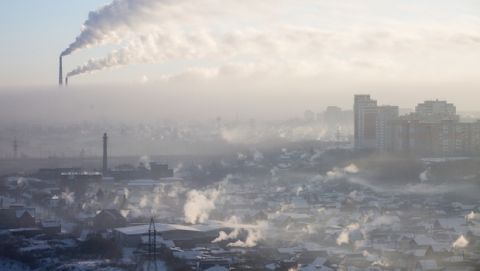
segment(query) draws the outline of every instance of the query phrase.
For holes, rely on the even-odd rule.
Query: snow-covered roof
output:
[[[216,265],[216,266],[211,267],[207,269],[204,270],[206,271],[228,271],[229,269],[225,267]]]
[[[174,251],[173,254],[176,257],[183,259],[187,259],[193,260],[197,259],[202,256],[202,253],[204,252],[197,251],[193,251],[189,250],[191,251]]]
[[[435,245],[437,242],[430,237],[429,237],[425,235],[418,235],[414,237],[415,242],[419,245]]]
[[[155,180],[147,179],[139,179],[137,180],[133,180],[128,182],[127,186],[129,187],[140,186],[152,186],[159,185],[159,181]]]
[[[298,246],[294,247],[278,248],[277,247],[277,251],[280,253],[285,254],[291,254],[293,255],[303,251],[303,248]]]
[[[223,229],[228,227],[222,223],[214,221],[211,221],[207,224],[185,225],[173,224],[169,224],[155,223],[155,228],[157,232],[178,231],[206,232]],[[132,226],[128,227],[116,228],[115,231],[120,232],[127,235],[140,235],[148,233],[149,228],[149,224],[143,224],[145,225]]]
[[[466,227],[465,224],[465,219],[461,217],[459,218],[451,217],[453,218],[442,218],[438,219],[439,224],[440,224],[443,229],[455,229],[456,232],[461,232]]]
[[[60,221],[56,220],[42,220],[41,222],[41,226],[45,228],[50,227],[60,227],[61,225]]]
[[[33,208],[26,208],[24,209],[20,209],[16,210],[16,217],[19,218],[23,216],[25,214],[23,213],[28,213],[30,216],[35,217],[35,209]]]
[[[438,268],[437,263],[435,260],[420,260],[419,263],[420,267],[421,265],[422,270],[433,270]]]
[[[164,240],[161,236],[157,236],[156,239],[156,243],[158,244],[162,244],[169,248],[175,247],[176,246],[174,242],[171,240]],[[149,242],[149,237],[145,235],[141,237],[141,242],[144,244],[148,244]]]
[[[326,259],[322,257],[317,257],[312,263],[302,268],[301,267],[301,271],[319,271],[319,270],[323,271],[327,271],[334,270],[330,268],[323,265],[326,263],[327,259]]]

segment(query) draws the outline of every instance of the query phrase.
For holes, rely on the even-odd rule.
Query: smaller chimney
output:
[[[60,55],[59,60],[59,86],[62,86],[63,84],[63,69],[62,64],[63,66],[62,59],[62,55]]]
[[[108,172],[108,163],[107,150],[108,138],[107,133],[104,133],[103,138],[103,165],[102,172],[104,176],[106,176]]]
[[[70,77],[66,76],[65,79],[65,86],[68,86],[68,78]]]

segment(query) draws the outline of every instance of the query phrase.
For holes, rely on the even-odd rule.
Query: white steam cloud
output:
[[[65,202],[68,205],[72,205],[74,203],[75,199],[75,193],[73,192],[66,191],[61,193],[61,197]]]
[[[453,248],[464,248],[468,246],[469,242],[463,235],[460,235],[457,239],[453,244]]]
[[[330,71],[353,72],[363,71],[367,74],[375,74],[381,71],[406,72],[411,63],[418,63],[418,53],[425,49],[433,54],[450,57],[448,53],[477,46],[480,41],[480,36],[476,28],[448,28],[424,29],[415,25],[383,24],[384,28],[361,27],[339,31],[335,27],[307,24],[309,18],[317,18],[338,12],[351,12],[341,9],[342,5],[337,6],[314,0],[259,1],[209,0],[194,1],[190,0],[115,0],[109,4],[90,13],[82,28],[81,34],[60,55],[65,56],[82,49],[115,42],[120,47],[101,58],[93,59],[69,72],[67,77],[137,63],[163,63],[174,60],[201,62],[206,59],[212,59],[211,63],[220,63],[215,66],[191,68],[173,75],[164,75],[166,79],[195,75],[205,77],[248,75],[260,72],[266,74],[290,74],[304,76],[316,75]],[[302,15],[306,20],[291,17],[291,10],[295,10],[302,6]],[[355,1],[349,1],[352,6],[361,9]]]
[[[326,174],[326,180],[328,181],[342,179],[346,178],[349,175],[358,173],[359,169],[358,168],[355,164],[351,164],[343,168],[338,168],[336,167],[330,171],[329,170]]]
[[[431,168],[429,166],[426,170],[421,173],[420,172],[419,178],[422,183],[425,182],[430,181],[432,178]]]
[[[465,220],[470,221],[475,220],[479,218],[480,217],[479,214],[478,214],[473,211],[472,211],[464,217],[467,219]]]
[[[151,170],[150,163],[152,162],[150,158],[150,157],[145,155],[145,156],[140,157],[139,162],[138,161],[139,166],[143,166],[144,167],[148,170]]]
[[[215,203],[220,194],[220,190],[216,189],[209,189],[204,191],[192,190],[187,193],[187,200],[184,206],[184,210],[185,222],[193,224],[202,223],[206,221],[209,217],[211,211],[215,210]]]
[[[227,240],[229,240],[238,238],[238,237],[240,233],[240,229],[236,228],[238,229],[235,229],[231,232],[228,235],[226,232],[222,231],[219,232],[219,236],[212,241],[212,243],[215,243]]]
[[[355,241],[363,239],[363,235],[361,231],[360,230],[360,224],[358,223],[353,223],[344,228],[339,235],[336,240],[337,245],[348,244]]]
[[[73,53],[78,50],[112,42],[117,42],[121,40],[120,36],[126,32],[138,28],[141,22],[147,22],[147,19],[155,17],[154,12],[161,4],[168,4],[168,0],[163,1],[145,0],[114,0],[109,4],[95,11],[90,12],[87,19],[82,26],[81,32],[76,38],[61,54],[62,57]],[[143,21],[138,19],[143,17]]]
[[[229,243],[227,246],[232,247],[253,247],[257,246],[258,242],[264,239],[265,237],[265,231],[267,227],[268,226],[266,221],[262,221],[257,225],[253,227],[246,228],[247,233],[247,237],[243,240],[238,240],[234,242]]]
[[[223,241],[232,240],[239,238],[241,232],[246,232],[245,240],[238,240],[230,243],[226,246],[233,247],[253,247],[257,246],[258,242],[266,237],[264,233],[268,225],[266,221],[260,222],[254,225],[250,224],[242,224],[236,216],[232,216],[229,220],[225,222],[226,226],[233,228],[231,232],[227,234],[226,232],[222,231],[219,232],[219,236],[212,241],[212,243],[215,243]]]

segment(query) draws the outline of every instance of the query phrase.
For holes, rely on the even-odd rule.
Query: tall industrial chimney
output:
[[[102,172],[103,170],[103,175],[106,176],[108,171],[107,149],[107,145],[108,141],[107,133],[104,133],[103,138],[103,167]]]
[[[63,84],[63,77],[62,62],[62,55],[60,55],[59,60],[59,86],[62,86]]]

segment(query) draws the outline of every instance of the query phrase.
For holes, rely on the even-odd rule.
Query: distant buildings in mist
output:
[[[471,156],[480,154],[480,120],[473,122],[461,122],[454,105],[445,101],[434,100],[426,101],[417,105],[414,112],[400,116],[398,106],[378,105],[376,100],[371,99],[370,95],[354,95],[354,145],[356,149],[369,149],[383,152],[398,153],[427,157]]]
[[[335,126],[340,125],[345,126],[352,125],[353,120],[352,115],[352,110],[344,110],[337,106],[328,106],[324,111],[320,113],[316,113],[311,110],[306,110],[304,113],[304,120],[307,122],[321,121],[328,126]]]
[[[329,106],[322,112],[316,113],[311,110],[306,110],[304,113],[304,121],[309,124],[315,123],[321,127],[323,131],[323,139],[326,140],[347,141],[351,141],[352,130],[353,122],[353,114],[352,110],[345,110],[337,106]]]

